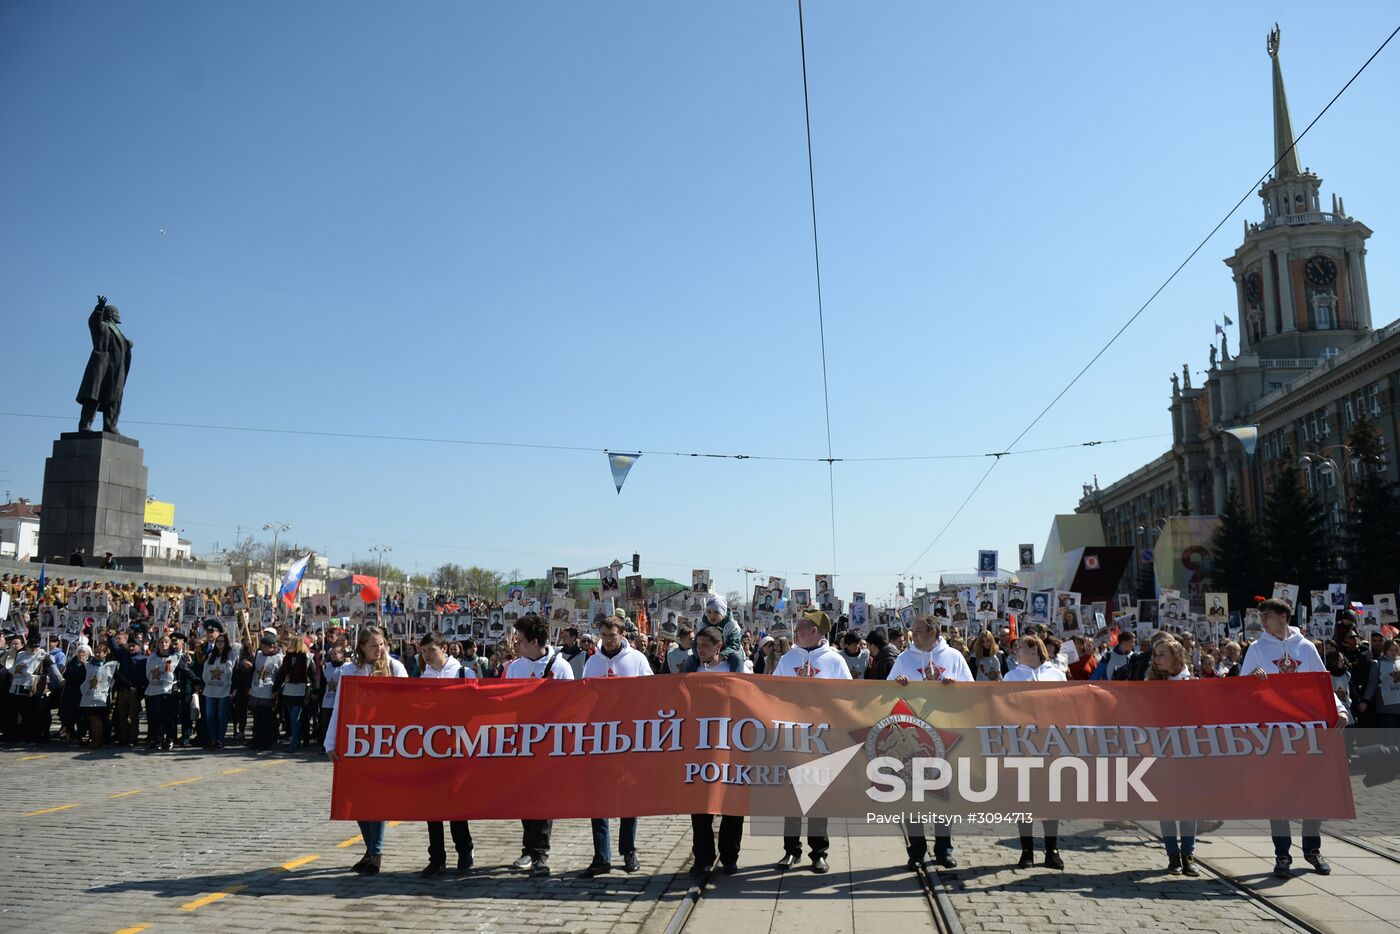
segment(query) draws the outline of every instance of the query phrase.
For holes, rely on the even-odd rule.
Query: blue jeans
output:
[[[596,863],[611,863],[612,852],[609,825],[609,819],[593,818],[591,822],[594,854],[593,859]],[[638,818],[620,818],[619,853],[624,857],[635,852]]]
[[[1289,820],[1270,820],[1270,826],[1276,857],[1288,857],[1292,841]],[[1322,820],[1307,819],[1302,821],[1301,842],[1304,854],[1320,852]]]
[[[289,751],[294,752],[298,751],[301,745],[302,716],[304,704],[304,698],[289,698],[284,702],[289,726]]]
[[[1195,839],[1199,823],[1195,821],[1181,821],[1179,827],[1176,821],[1160,821],[1159,827],[1168,857],[1190,856],[1194,854]]]
[[[367,848],[368,855],[382,856],[385,833],[387,822],[381,821],[357,821],[358,825]]]
[[[203,698],[205,723],[207,738],[211,744],[223,744],[227,730],[231,698],[227,696],[219,698],[211,698],[207,696]]]

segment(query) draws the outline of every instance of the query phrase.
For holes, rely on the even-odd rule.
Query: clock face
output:
[[[1260,303],[1262,296],[1262,281],[1260,276],[1256,271],[1246,276],[1244,285],[1246,298],[1249,303],[1256,305]]]
[[[1336,265],[1329,257],[1317,255],[1308,260],[1305,265],[1305,275],[1309,283],[1316,287],[1324,287],[1330,285],[1335,281],[1337,272]]]

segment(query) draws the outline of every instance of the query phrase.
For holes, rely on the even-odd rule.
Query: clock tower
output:
[[[1365,243],[1372,230],[1346,214],[1344,203],[1333,193],[1329,211],[1324,211],[1320,199],[1321,179],[1306,168],[1301,168],[1292,128],[1279,57],[1280,32],[1277,26],[1268,36],[1267,49],[1271,60],[1275,164],[1272,175],[1258,190],[1264,206],[1263,221],[1245,224],[1244,242],[1226,262],[1236,283],[1240,354],[1278,360],[1329,357],[1373,330],[1365,266]]]

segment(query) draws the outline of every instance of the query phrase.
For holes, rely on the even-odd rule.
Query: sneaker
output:
[[[1316,872],[1322,875],[1330,875],[1331,870],[1330,864],[1321,856],[1320,851],[1314,850],[1304,854],[1305,860],[1313,866]]]
[[[586,878],[590,878],[609,873],[613,870],[610,863],[597,862],[595,861],[583,870],[581,875]]]
[[[1179,854],[1170,854],[1167,870],[1170,874],[1177,875],[1181,874],[1183,870],[1182,859]]]
[[[1277,878],[1286,879],[1291,878],[1291,856],[1285,855],[1277,856],[1272,874]]]
[[[1192,877],[1197,877],[1201,875],[1200,871],[1196,864],[1195,859],[1193,855],[1186,854],[1182,856],[1182,872],[1185,876]]]
[[[444,861],[432,860],[420,871],[419,875],[423,878],[430,878],[438,875],[446,870],[446,864]]]
[[[1017,869],[1026,869],[1034,867],[1035,863],[1035,855],[1033,849],[1026,848],[1022,850],[1020,859]]]
[[[523,855],[510,864],[511,868],[519,870],[531,870],[534,861],[532,857],[528,855]]]
[[[534,877],[546,877],[550,875],[550,869],[546,859],[540,858],[533,861],[530,868],[530,874]]]
[[[641,868],[638,856],[634,851],[626,855],[624,861],[624,871],[631,873],[638,872]]]
[[[1064,864],[1057,849],[1050,850],[1048,849],[1045,853],[1043,865],[1050,869],[1064,870]]]
[[[823,856],[812,858],[812,871],[817,874],[826,874],[829,870],[829,866],[827,858]]]

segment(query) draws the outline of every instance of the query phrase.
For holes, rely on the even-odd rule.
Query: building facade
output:
[[[1335,529],[1344,519],[1347,486],[1364,469],[1380,469],[1400,481],[1391,452],[1397,438],[1394,400],[1400,388],[1400,321],[1374,330],[1366,271],[1366,242],[1372,230],[1346,212],[1343,200],[1334,194],[1324,211],[1320,177],[1299,163],[1279,58],[1279,31],[1269,35],[1276,164],[1271,177],[1259,188],[1263,220],[1245,223],[1242,243],[1226,260],[1236,291],[1218,345],[1212,345],[1204,386],[1192,386],[1189,366],[1171,377],[1172,449],[1106,488],[1088,483],[1076,511],[1100,513],[1107,545],[1128,545],[1148,554],[1172,516],[1210,516],[1220,511],[1232,486],[1256,514],[1276,470],[1299,469],[1327,509]],[[1344,442],[1353,426],[1364,417],[1375,428],[1385,454],[1383,466],[1367,466],[1354,459]],[[1145,562],[1138,560],[1120,585],[1120,592],[1146,591]],[[1258,438],[1251,457],[1238,436]],[[1239,354],[1228,352],[1232,332]]]

